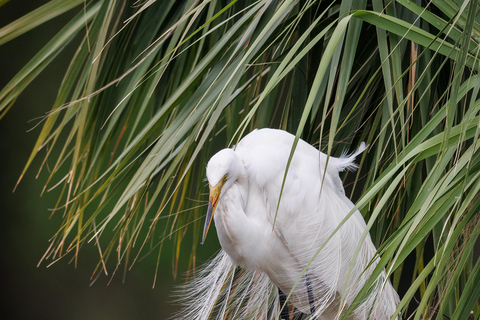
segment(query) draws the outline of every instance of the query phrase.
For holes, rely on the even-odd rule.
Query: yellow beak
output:
[[[220,194],[225,181],[225,179],[222,179],[217,185],[213,187],[209,184],[210,193],[209,198],[208,209],[205,222],[203,235],[201,244],[203,244],[205,240],[210,225],[216,208],[217,206]]]

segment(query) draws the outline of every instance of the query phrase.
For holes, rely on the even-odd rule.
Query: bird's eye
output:
[[[224,181],[226,181],[227,177],[227,174],[225,174],[222,179]]]

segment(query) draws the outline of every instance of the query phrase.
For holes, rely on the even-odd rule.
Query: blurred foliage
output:
[[[171,288],[175,282],[181,284],[183,277],[178,277],[176,281],[172,278],[171,259],[163,259],[158,272],[163,276],[154,289],[152,287],[155,271],[152,267],[157,261],[154,255],[147,256],[135,265],[135,269],[124,278],[122,273],[112,279],[104,277],[91,286],[90,278],[98,258],[98,251],[92,242],[81,249],[79,264],[75,269],[69,258],[47,268],[47,263],[37,266],[48,245],[48,241],[63,220],[61,215],[50,216],[49,208],[55,205],[59,190],[52,190],[39,197],[48,174],[47,169],[37,176],[34,169],[27,172],[18,188],[12,192],[33,147],[41,126],[31,131],[36,118],[46,113],[55,99],[56,92],[79,39],[77,36],[55,59],[55,63],[48,66],[25,90],[15,102],[15,107],[10,110],[0,122],[0,177],[0,240],[3,244],[2,273],[2,296],[4,297],[0,314],[0,319],[48,319],[52,320],[75,319],[165,319],[179,307],[172,303]],[[4,86],[35,54],[74,14],[73,10],[12,40],[0,47],[0,89]],[[31,10],[41,5],[45,0],[11,1],[0,9],[0,28]],[[214,252],[207,247],[198,251],[198,261],[204,261]],[[168,258],[173,253],[169,250],[163,252]],[[186,266],[180,266],[179,272],[184,272]],[[188,259],[188,253],[185,249],[184,259]]]
[[[479,219],[480,161],[478,134],[480,127],[478,92],[480,88],[478,48],[480,31],[477,1],[341,1],[330,2],[281,0],[235,1],[205,0],[128,2],[119,0],[53,0],[0,29],[0,45],[73,8],[77,13],[0,92],[0,117],[5,115],[28,84],[50,64],[73,38],[81,37],[50,112],[38,123],[43,127],[23,173],[42,154],[41,170],[48,167],[49,177],[44,190],[56,188],[62,191],[54,214],[64,218],[44,257],[53,261],[69,255],[77,259],[80,248],[89,241],[96,244],[100,255],[96,274],[116,272],[120,265],[128,269],[143,253],[154,251],[160,261],[166,238],[172,240],[174,270],[177,270],[181,250],[189,249],[188,269],[194,269],[206,199],[203,167],[218,146],[230,146],[255,127],[284,128],[332,155],[357,146],[363,140],[371,147],[363,156],[353,189],[362,195],[356,206],[362,211],[381,257],[376,273],[384,268],[393,275],[394,285],[407,284],[399,309],[414,318],[465,319],[472,309],[479,319],[480,262],[472,257],[480,229]],[[403,273],[407,257],[414,269]]]

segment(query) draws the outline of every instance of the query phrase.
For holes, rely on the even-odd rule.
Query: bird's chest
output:
[[[230,256],[234,263],[243,267],[248,267],[249,263],[248,264],[249,259],[246,250],[248,239],[244,239],[243,234],[245,233],[238,229],[243,227],[240,222],[227,210],[220,210],[214,215],[215,224],[219,241],[223,249]]]
[[[220,208],[219,212],[214,217],[215,223],[220,244],[225,251],[231,258],[235,264],[248,269],[257,269],[265,258],[265,239],[264,232],[257,222],[247,217],[241,208]]]

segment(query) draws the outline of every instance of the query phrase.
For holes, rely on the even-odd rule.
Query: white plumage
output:
[[[283,130],[261,129],[252,132],[243,138],[235,148],[222,150],[212,157],[207,166],[207,177],[210,187],[210,202],[204,232],[204,240],[213,215],[219,239],[223,249],[199,274],[193,283],[189,284],[183,296],[186,306],[179,317],[191,319],[279,319],[280,305],[278,299],[278,288],[287,295],[291,293],[289,300],[300,312],[311,315],[313,319],[334,320],[348,308],[376,265],[375,261],[367,268],[377,251],[368,235],[363,242],[351,273],[347,280],[354,253],[366,225],[358,209],[332,237],[312,262],[312,258],[354,206],[346,196],[338,173],[346,169],[356,168],[354,161],[356,156],[366,148],[364,144],[351,156],[329,157],[326,170],[327,156],[302,140],[298,142],[287,176],[280,202],[279,197],[288,159],[295,137]],[[398,296],[383,272],[368,296],[355,310],[349,319],[391,319],[398,303]]]

